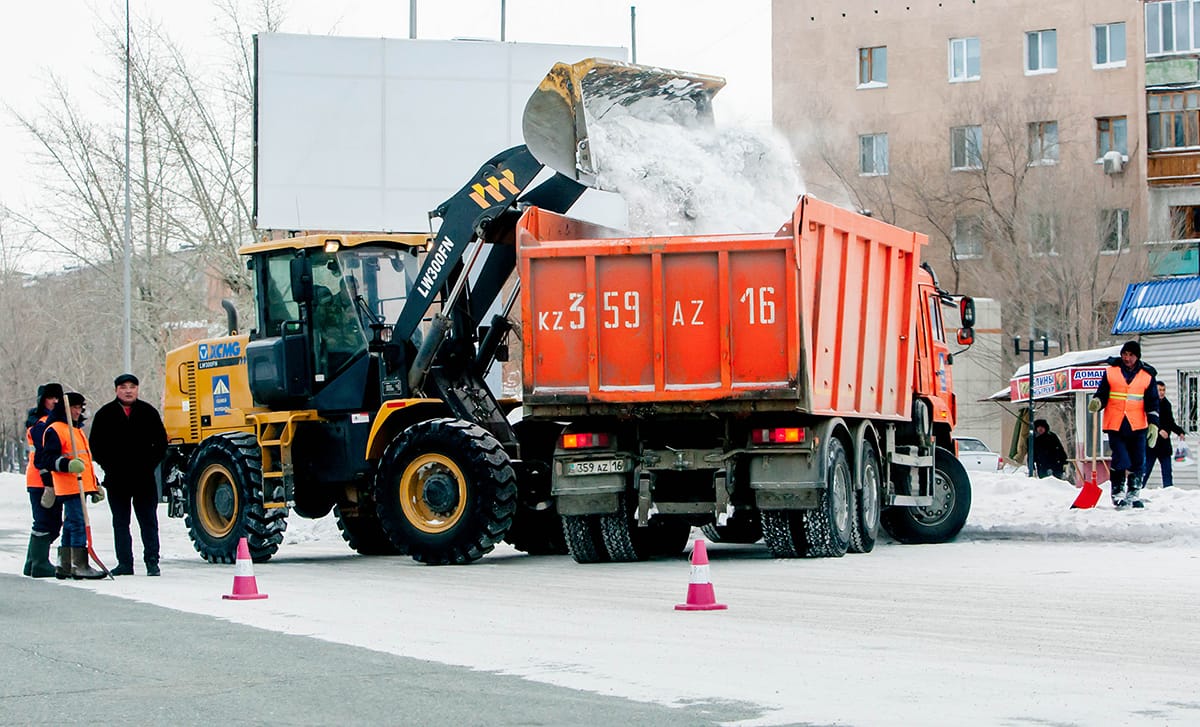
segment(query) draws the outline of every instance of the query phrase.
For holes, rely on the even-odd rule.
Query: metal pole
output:
[[[125,71],[125,159],[124,242],[124,268],[123,273],[124,295],[123,331],[123,371],[132,371],[131,331],[131,204],[130,179],[130,21],[129,0],[125,1],[126,28]]]
[[[1029,350],[1029,385],[1028,418],[1029,423],[1028,442],[1027,461],[1029,473],[1029,477],[1036,477],[1034,465],[1034,442],[1035,436],[1034,417],[1034,343],[1031,337],[1028,348]]]
[[[417,0],[410,0],[409,35],[409,39],[415,39],[417,36]]]
[[[636,27],[636,6],[630,5],[630,12],[631,34],[631,63],[637,63],[637,50]]]
[[[506,38],[505,28],[506,30],[506,0],[501,0],[500,7],[500,41],[504,42]]]

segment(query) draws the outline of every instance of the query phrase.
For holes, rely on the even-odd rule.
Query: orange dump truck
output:
[[[957,304],[964,323],[957,342],[971,343],[974,308],[970,298],[951,299],[919,257],[927,237],[805,196],[778,233],[642,238],[535,208],[527,210],[516,229],[522,292],[524,418],[564,423],[552,460],[552,491],[572,556],[578,562],[624,561],[683,551],[692,525],[722,542],[764,542],[776,557],[827,556],[872,550],[880,527],[901,542],[939,542],[954,538],[966,521],[971,499],[968,475],[951,452],[955,405],[942,307]]]

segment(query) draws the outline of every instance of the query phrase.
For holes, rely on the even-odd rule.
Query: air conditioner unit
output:
[[[1120,151],[1114,150],[1110,150],[1103,155],[1102,160],[1104,173],[1110,175],[1121,174],[1128,159]]]

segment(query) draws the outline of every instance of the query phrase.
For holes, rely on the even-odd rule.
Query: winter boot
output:
[[[31,534],[27,554],[27,559],[23,571],[24,575],[40,578],[55,576],[55,566],[48,561],[51,538],[50,534]]]
[[[1142,487],[1141,477],[1135,476],[1130,476],[1128,480],[1128,493],[1126,498],[1128,505],[1136,509],[1140,509],[1146,507],[1140,495]]]
[[[76,580],[86,579],[90,580],[95,579],[101,579],[105,577],[104,573],[100,571],[92,569],[89,564],[89,556],[86,547],[75,547],[70,549],[72,562],[71,577]]]
[[[118,563],[115,567],[111,569],[110,573],[114,576],[134,575],[133,565],[122,563]]]
[[[65,579],[71,577],[72,563],[71,547],[60,546],[57,550],[59,563],[55,568],[54,575],[56,579]]]
[[[1124,509],[1128,507],[1127,494],[1125,487],[1124,478],[1119,479],[1114,477],[1111,486],[1111,494],[1113,505],[1118,509]]]

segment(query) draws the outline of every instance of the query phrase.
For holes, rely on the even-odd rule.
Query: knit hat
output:
[[[1051,430],[1046,419],[1038,419],[1034,421],[1034,425],[1035,431],[1039,427],[1044,427],[1047,431]]]
[[[126,383],[131,383],[137,386],[139,382],[136,376],[130,373],[124,373],[117,376],[114,381],[114,388]]]
[[[1123,344],[1120,350],[1121,355],[1127,352],[1134,354],[1139,360],[1141,357],[1141,349],[1140,344],[1136,341],[1130,340]]]
[[[67,392],[66,396],[68,401],[68,406],[82,406],[86,404],[86,400],[83,394],[73,391],[71,392]]]

